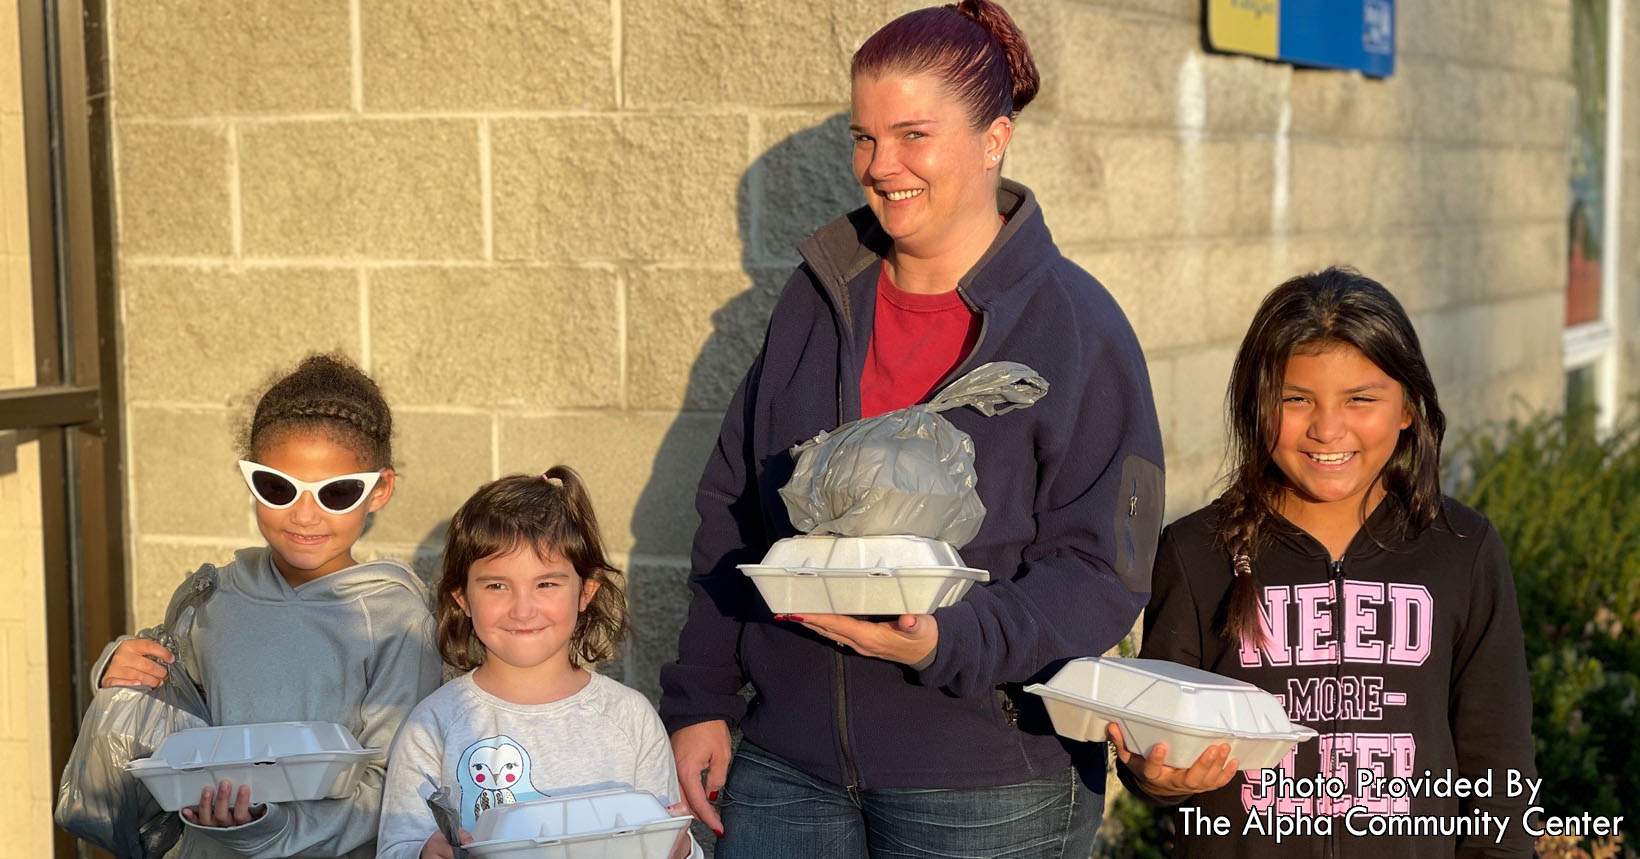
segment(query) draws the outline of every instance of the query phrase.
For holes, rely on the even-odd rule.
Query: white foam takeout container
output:
[[[144,783],[164,810],[173,811],[199,804],[202,791],[226,779],[236,787],[249,784],[251,803],[275,803],[349,796],[365,764],[383,757],[382,749],[363,749],[346,727],[330,722],[281,722],[187,729],[169,735],[151,757],[130,762],[125,768]]]
[[[622,788],[561,796],[496,806],[481,813],[474,826],[473,841],[464,846],[465,852],[478,857],[503,857],[507,859],[666,859],[681,832],[688,827],[693,817],[670,817],[661,801],[648,792]]]
[[[1028,685],[1025,690],[1043,698],[1056,733],[1077,741],[1104,741],[1107,724],[1116,722],[1127,750],[1144,755],[1157,743],[1167,743],[1166,765],[1186,769],[1211,745],[1227,742],[1240,770],[1254,770],[1276,765],[1297,743],[1317,737],[1315,730],[1290,722],[1278,699],[1255,685],[1163,659],[1081,658],[1067,663],[1048,683]]]
[[[857,537],[805,535],[775,541],[760,564],[739,564],[739,569],[755,583],[769,608],[777,614],[820,614],[875,615],[924,614],[959,601],[973,583],[988,581],[987,571],[966,567],[955,549],[943,541],[904,535]]]

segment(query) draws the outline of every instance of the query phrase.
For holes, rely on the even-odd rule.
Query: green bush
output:
[[[1539,417],[1473,433],[1457,443],[1450,458],[1458,473],[1448,484],[1455,497],[1488,516],[1505,540],[1515,577],[1532,685],[1537,766],[1545,781],[1542,801],[1550,812],[1634,815],[1640,802],[1640,630],[1640,421],[1630,416],[1607,436],[1594,433],[1587,413]]]

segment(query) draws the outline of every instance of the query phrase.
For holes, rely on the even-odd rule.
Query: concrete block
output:
[[[1557,149],[1507,149],[1455,147],[1427,147],[1420,153],[1429,178],[1439,200],[1441,218],[1447,223],[1471,223],[1488,220],[1525,219],[1564,219],[1569,207],[1563,152]]]
[[[0,256],[0,311],[4,318],[0,323],[0,386],[13,387],[33,386],[36,378],[34,359],[34,317],[30,266],[27,256]]]
[[[1548,222],[1488,226],[1480,231],[1441,237],[1445,279],[1450,284],[1449,299],[1458,302],[1471,302],[1512,298],[1545,291],[1564,292],[1568,236],[1563,224]]]
[[[653,702],[658,702],[660,693],[659,675],[661,666],[676,658],[679,636],[686,618],[691,597],[687,582],[690,571],[687,561],[680,559],[675,563],[666,563],[656,560],[631,565],[627,572],[627,593],[632,626],[628,641],[630,670],[626,672],[624,683],[642,692]]]
[[[0,115],[19,115],[22,109],[20,76],[17,72],[21,67],[18,11],[9,7],[0,12],[0,68],[7,69],[7,74],[0,81]]]
[[[1417,66],[1410,74],[1399,59],[1396,75],[1387,79],[1371,79],[1358,74],[1322,69],[1293,69],[1290,90],[1291,108],[1290,131],[1293,136],[1318,136],[1360,139],[1401,139],[1412,135],[1416,128],[1411,102],[1422,82],[1416,80]]]
[[[1074,250],[1072,260],[1096,276],[1117,299],[1146,350],[1166,350],[1201,342],[1201,329],[1205,323],[1200,258],[1193,248],[1172,248],[1166,253],[1151,244],[1125,243],[1120,245]]]
[[[1366,275],[1378,281],[1393,293],[1410,315],[1448,303],[1452,286],[1447,255],[1457,253],[1464,234],[1459,233],[1443,236],[1420,232],[1406,233],[1382,233],[1377,232],[1350,239],[1349,263]]]
[[[111,4],[113,87],[116,108],[122,116],[195,116],[347,110],[350,106],[351,78],[349,6],[329,0],[285,0],[279,3],[220,3],[197,0],[129,0]]]
[[[1146,364],[1163,440],[1164,460],[1176,449],[1175,436],[1177,421],[1171,407],[1174,396],[1174,372],[1172,353],[1146,348]]]
[[[540,120],[499,120],[493,125],[495,255],[501,259],[583,260],[588,259],[726,259],[742,252],[737,234],[736,190],[747,165],[748,122],[744,117],[666,116],[631,116]]]
[[[1062,114],[1062,99],[1067,87],[1074,86],[1076,82],[1062,71],[1066,66],[1065,20],[1071,6],[1055,0],[1011,0],[1005,7],[1025,38],[1039,73],[1040,85],[1038,94],[1016,120],[1027,123],[1053,120]],[[909,10],[929,4],[912,0],[899,0]]]
[[[1101,5],[1131,11],[1148,13],[1190,21],[1197,21],[1202,13],[1198,0],[1102,0]]]
[[[1091,131],[1083,126],[1059,126],[1030,141],[1014,174],[1034,188],[1057,241],[1069,245],[1123,239],[1227,235],[1233,231],[1237,212],[1239,144],[1238,140],[1149,134],[1090,137]]]
[[[1567,146],[1575,92],[1567,81],[1542,75],[1463,65],[1455,62],[1413,59],[1406,62],[1400,72],[1408,76],[1414,125],[1422,139],[1485,142],[1516,146]]]
[[[41,492],[40,443],[38,432],[11,431],[9,466],[12,468],[7,491],[13,493],[8,526],[25,534],[39,534],[43,527],[43,512],[38,501]],[[33,563],[34,555],[24,555],[24,564]],[[25,384],[33,385],[32,375]]]
[[[299,256],[428,259],[476,259],[484,248],[480,193],[478,127],[473,121],[377,121],[293,122],[246,127],[241,133],[240,145],[245,255],[250,256]]]
[[[586,478],[599,517],[607,549],[645,556],[687,556],[698,521],[694,508],[695,493],[709,452],[716,440],[722,417],[714,414],[670,414],[647,412],[608,412],[593,414],[544,417],[502,417],[499,455],[503,473],[538,473],[554,463],[568,463]]]
[[[441,552],[450,516],[481,485],[491,479],[492,419],[486,415],[432,413],[401,408],[395,412],[395,458],[398,474],[394,497],[386,508],[376,514],[368,535],[376,543],[409,543]]]
[[[224,404],[253,395],[275,372],[292,367],[307,352],[341,350],[356,355],[360,342],[357,275],[349,271],[313,269],[213,269],[177,266],[129,264],[120,272],[125,304],[126,396],[133,401],[160,400]]]
[[[119,129],[119,248],[123,255],[200,256],[228,256],[232,254],[231,216],[229,200],[227,138],[224,128],[127,124]]]
[[[783,0],[706,0],[685,4],[649,0],[626,0],[622,6],[623,56],[626,100],[629,106],[811,105],[848,103],[850,58],[862,42],[896,14],[873,0],[842,0],[819,4],[788,3]]]
[[[736,197],[745,255],[757,261],[778,260],[794,264],[800,259],[796,248],[821,226],[864,204],[864,196],[852,168],[852,144],[846,112],[828,115],[779,116],[760,119],[757,131],[759,153],[742,178]],[[749,237],[746,231],[754,229],[757,235]]]
[[[1107,241],[1107,211],[1110,205],[1109,173],[1112,169],[1098,125],[1034,124],[1022,122],[1016,129],[1004,174],[1032,188],[1056,241],[1063,245]]]
[[[129,463],[131,499],[135,506],[134,527],[139,536],[180,536],[246,539],[248,545],[261,540],[255,529],[250,496],[234,463],[239,457],[235,416],[227,410],[132,406],[127,413],[131,450],[141,452]]]
[[[1201,314],[1203,325],[1195,334],[1200,341],[1239,345],[1262,299],[1280,283],[1302,272],[1286,264],[1283,248],[1269,242],[1231,241],[1209,243],[1199,251],[1200,289],[1203,305]]]
[[[606,109],[615,107],[610,6],[565,0],[464,0],[458,3],[429,4],[399,0],[364,0],[360,7],[365,110],[452,111],[568,109]]]
[[[1289,191],[1290,209],[1287,214],[1288,222],[1295,231],[1322,231],[1359,230],[1365,226],[1370,199],[1363,187],[1369,180],[1367,145],[1327,140],[1295,140],[1290,144]]]
[[[1282,230],[1285,224],[1278,223],[1274,216],[1277,203],[1277,179],[1283,176],[1288,167],[1284,161],[1288,154],[1286,149],[1277,146],[1275,138],[1259,136],[1241,140],[1236,145],[1235,157],[1236,189],[1230,226],[1231,233],[1247,236],[1262,236]]]
[[[1175,419],[1175,444],[1180,454],[1187,456],[1205,451],[1221,450],[1226,438],[1224,394],[1228,387],[1237,344],[1215,344],[1182,353],[1174,358],[1173,383],[1173,400],[1169,408]]]
[[[40,535],[11,529],[0,530],[0,550],[6,558],[13,559],[13,565],[0,575],[0,620],[21,622],[39,616],[43,605],[43,580],[38,570],[43,566],[39,559],[41,539]],[[31,564],[18,564],[17,560],[30,557]],[[17,654],[17,663],[22,665],[22,654]],[[10,494],[11,486],[0,490]],[[0,440],[0,445],[6,444],[5,440]]]
[[[1056,70],[1061,114],[1068,119],[1123,127],[1166,128],[1200,123],[1182,121],[1192,114],[1206,116],[1204,66],[1198,27],[1181,20],[1133,16],[1098,7],[1074,5],[1063,12],[1063,66]]]
[[[1207,505],[1222,492],[1224,476],[1231,465],[1222,446],[1168,452],[1166,466],[1167,495],[1164,516],[1168,522],[1196,511]]]
[[[13,806],[0,814],[0,818],[16,836],[11,849],[24,856],[44,856],[52,854],[54,831],[51,822],[52,806],[49,780],[45,774],[49,772],[49,720],[34,724],[27,724],[19,739],[0,739],[0,767],[11,773],[31,773],[37,776],[15,789]],[[38,684],[30,683],[13,695],[7,689],[8,701],[14,698],[24,702],[48,700],[44,678]]]
[[[1449,215],[1440,196],[1445,187],[1440,165],[1431,159],[1444,155],[1445,147],[1410,147],[1400,143],[1303,140],[1291,144],[1288,223],[1294,231],[1336,231],[1358,236],[1369,230],[1441,223]]]
[[[645,269],[628,272],[628,405],[634,408],[723,411],[762,345],[775,300],[790,273],[790,269],[757,269],[750,273],[677,269]]]
[[[260,538],[201,545],[195,542],[182,543],[139,536],[136,542],[131,572],[133,602],[131,606],[133,621],[129,633],[161,623],[175,589],[192,573],[205,563],[224,566],[234,561],[234,552],[243,547],[265,545]]]
[[[20,114],[0,115],[0,206],[4,207],[0,214],[5,229],[0,234],[0,247],[4,253],[25,259],[30,251],[30,226],[28,221],[27,158]]]
[[[1198,50],[1193,53],[1200,65],[1207,107],[1206,124],[1214,131],[1226,133],[1270,134],[1278,130],[1282,112],[1288,101],[1294,71],[1292,67],[1249,57],[1203,54]]]
[[[614,273],[597,268],[410,268],[379,270],[370,274],[372,366],[378,380],[398,405],[526,405],[536,407],[605,407],[620,403],[619,321]]]
[[[1486,0],[1440,0],[1436,2],[1397,4],[1401,19],[1397,22],[1398,52],[1409,59],[1432,56],[1456,59],[1470,64],[1520,69],[1551,77],[1562,77],[1570,70],[1571,30],[1571,3],[1522,0],[1515,2],[1490,2]]]

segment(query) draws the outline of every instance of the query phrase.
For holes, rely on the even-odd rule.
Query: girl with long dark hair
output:
[[[1154,573],[1140,656],[1172,660],[1251,682],[1281,698],[1291,719],[1321,732],[1278,765],[1290,779],[1337,778],[1346,789],[1336,796],[1296,796],[1261,787],[1262,772],[1239,772],[1225,745],[1212,746],[1189,768],[1167,767],[1162,743],[1143,755],[1119,751],[1123,782],[1154,801],[1196,808],[1232,819],[1232,836],[1201,836],[1180,825],[1175,856],[1380,855],[1445,857],[1455,855],[1528,856],[1533,844],[1520,825],[1526,797],[1506,797],[1509,772],[1532,775],[1531,707],[1522,636],[1508,561],[1500,537],[1485,518],[1441,494],[1439,475],[1444,418],[1415,330],[1399,303],[1381,284],[1349,269],[1332,268],[1286,281],[1264,299],[1239,349],[1227,394],[1233,461],[1226,490],[1215,502],[1166,528]],[[1394,795],[1389,779],[1415,779],[1425,775],[1488,779],[1495,789],[1486,797]],[[1270,826],[1245,827],[1244,820],[1285,817],[1306,828],[1277,841]],[[1389,834],[1358,838],[1360,832],[1404,833],[1409,819],[1427,819],[1421,835]],[[1501,844],[1477,826],[1510,817]],[[1467,831],[1447,834],[1461,818]]]

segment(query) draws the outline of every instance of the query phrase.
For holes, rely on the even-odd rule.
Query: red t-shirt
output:
[[[866,418],[922,402],[948,373],[960,364],[978,339],[980,319],[972,313],[955,290],[935,295],[913,293],[902,290],[891,281],[886,262],[881,265],[877,288],[874,323],[861,380],[862,417]]]

